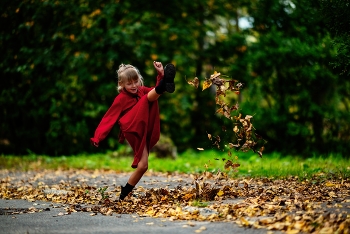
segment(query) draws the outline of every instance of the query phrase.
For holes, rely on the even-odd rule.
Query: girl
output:
[[[134,159],[131,166],[135,169],[125,186],[122,187],[119,199],[123,200],[132,190],[142,177],[148,168],[148,158],[150,149],[158,142],[160,134],[160,126],[158,98],[166,91],[172,94],[175,90],[174,80],[176,72],[175,68],[173,64],[167,64],[164,69],[161,62],[154,61],[153,65],[157,71],[157,82],[155,88],[151,88],[143,86],[143,79],[137,68],[131,65],[127,65],[121,64],[117,72],[118,80],[118,89],[119,95],[115,98],[113,103],[105,114],[97,128],[93,137],[89,140],[94,146],[98,147],[100,143],[108,134],[116,122],[120,128],[119,142],[122,143],[126,139],[134,151]]]

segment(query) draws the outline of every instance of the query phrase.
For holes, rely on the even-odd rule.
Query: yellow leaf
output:
[[[197,148],[197,150],[203,151],[205,149],[201,148]]]
[[[328,181],[329,182],[327,182],[324,184],[328,187],[334,187],[336,185],[332,183]]]
[[[192,199],[192,196],[193,198],[195,194],[191,194],[189,193],[187,194],[182,198],[186,201]]]
[[[221,190],[216,194],[220,197],[224,195],[224,192]]]
[[[224,114],[224,112],[223,108],[219,108],[216,112],[217,113]]]
[[[176,206],[176,211],[177,213],[181,213],[182,212],[182,208],[178,206],[177,208]]]
[[[154,215],[154,211],[153,210],[149,210],[145,213],[148,215],[153,216]]]
[[[234,116],[235,119],[238,120],[241,118],[241,114],[240,112],[239,116]]]
[[[208,79],[203,82],[203,86],[202,91],[208,88],[212,85],[212,81]]]
[[[219,73],[216,71],[213,72],[215,73],[211,75],[210,79],[213,79],[218,77],[222,74],[220,73]]]
[[[248,220],[246,220],[243,216],[242,218],[241,216],[240,221],[243,226],[249,226],[250,224]]]

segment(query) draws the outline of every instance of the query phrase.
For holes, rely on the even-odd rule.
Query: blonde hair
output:
[[[118,85],[117,89],[119,93],[124,87],[123,84],[126,82],[135,81],[139,81],[141,86],[143,86],[143,78],[137,68],[129,64],[125,65],[126,64],[121,64],[119,67],[119,68],[116,73],[117,73]]]

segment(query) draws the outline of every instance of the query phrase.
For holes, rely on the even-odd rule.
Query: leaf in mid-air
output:
[[[208,88],[212,85],[212,81],[209,79],[208,79],[203,82],[203,86],[202,91]]]
[[[188,83],[189,84],[193,86],[197,89],[199,85],[199,83],[200,83],[198,78],[196,77],[191,81],[187,81]]]

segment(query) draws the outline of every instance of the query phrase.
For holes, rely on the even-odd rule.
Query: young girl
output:
[[[175,92],[175,87],[174,80],[176,72],[175,68],[173,64],[167,64],[164,69],[161,62],[154,61],[153,65],[157,71],[157,80],[155,88],[151,88],[143,86],[143,79],[137,68],[131,65],[127,65],[121,64],[117,72],[118,80],[118,89],[119,95],[115,98],[113,103],[105,114],[97,128],[93,137],[89,140],[94,146],[98,147],[100,143],[108,134],[116,122],[120,128],[119,142],[122,143],[126,139],[134,151],[134,159],[131,166],[135,169],[125,186],[122,187],[119,199],[123,200],[132,190],[142,177],[148,168],[148,158],[150,149],[158,142],[160,134],[160,125],[158,99],[165,91],[171,93]]]

